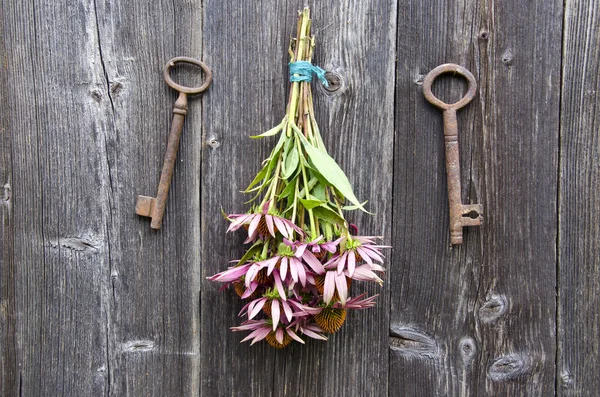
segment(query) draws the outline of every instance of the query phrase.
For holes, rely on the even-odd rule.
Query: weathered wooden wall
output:
[[[277,352],[262,344],[249,347],[227,329],[238,322],[239,300],[204,279],[241,254],[240,235],[227,235],[219,210],[243,211],[245,198],[240,193],[270,149],[271,142],[246,139],[276,124],[285,111],[287,47],[298,11],[306,2],[207,0],[135,2],[123,0],[1,0],[0,147],[0,396],[192,396],[369,396],[596,395],[600,387],[600,139],[600,0],[540,1],[430,0],[310,1],[318,44],[314,60],[341,81],[330,90],[315,87],[317,116],[330,151],[350,176],[360,198],[369,198],[374,217],[357,214],[353,221],[367,234],[383,234],[391,246],[385,288],[356,285],[356,290],[381,294],[377,308],[352,315],[343,329],[326,343],[314,342]],[[485,225],[466,229],[464,245],[450,249],[441,114],[424,100],[420,86],[427,71],[444,62],[460,63],[472,71],[479,82],[478,97],[459,114],[463,200],[484,204]],[[180,54],[204,59],[214,71],[214,83],[205,95],[191,99],[162,230],[155,232],[132,210],[137,194],[154,195],[163,157],[175,94],[162,80],[161,68],[167,60]],[[458,98],[464,87],[456,80],[443,77],[433,88],[444,98]],[[179,77],[190,82],[195,78],[184,70]]]

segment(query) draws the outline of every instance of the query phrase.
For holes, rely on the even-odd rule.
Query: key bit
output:
[[[168,85],[178,91],[179,95],[174,105],[172,123],[158,189],[157,198],[142,195],[138,196],[135,209],[136,214],[143,216],[152,218],[151,224],[151,228],[157,230],[161,227],[169,189],[171,182],[185,117],[187,113],[187,95],[200,93],[206,90],[210,85],[212,78],[212,74],[210,70],[203,62],[187,57],[178,57],[170,60],[167,64],[164,70],[164,78]],[[172,80],[170,76],[170,70],[178,62],[193,64],[198,66],[204,71],[204,83],[199,87],[192,88],[179,85]]]
[[[425,78],[423,84],[423,92],[426,99],[443,112],[446,165],[449,205],[450,229],[450,240],[452,245],[462,244],[463,227],[481,225],[483,220],[483,206],[479,204],[462,204],[461,193],[460,170],[458,136],[458,129],[456,111],[469,103],[475,97],[477,85],[474,77],[467,69],[455,64],[443,64],[430,71]],[[462,76],[467,79],[469,85],[467,92],[462,99],[452,104],[448,104],[435,97],[431,89],[433,83],[436,78],[445,73],[450,73]]]

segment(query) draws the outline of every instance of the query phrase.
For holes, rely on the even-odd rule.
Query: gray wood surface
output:
[[[564,40],[562,78],[561,126],[560,142],[559,221],[558,323],[557,394],[563,396],[596,395],[600,389],[600,315],[598,309],[600,305],[600,95],[600,24],[598,18],[600,14],[600,1],[567,1],[565,11]]]
[[[528,3],[514,1],[497,3],[462,1],[445,4],[433,1],[415,1],[399,9],[396,108],[397,139],[394,194],[395,258],[392,284],[390,390],[406,396],[510,395],[547,396],[554,392],[556,247],[557,231],[556,208],[562,2],[546,2],[535,7]],[[466,228],[463,246],[450,248],[441,113],[424,100],[420,87],[424,75],[435,66],[447,62],[462,64],[474,73],[479,84],[478,95],[472,103],[458,113],[459,139],[461,154],[463,202],[484,204],[484,225],[478,228]],[[456,82],[446,77],[433,90],[449,103],[458,100],[464,88]]]
[[[355,284],[353,292],[381,293],[376,309],[352,313],[342,330],[325,343],[316,341],[277,352],[263,343],[251,347],[228,328],[238,324],[239,298],[206,279],[242,254],[242,234],[224,234],[227,224],[219,213],[245,211],[243,190],[274,143],[247,139],[281,121],[287,98],[287,50],[301,2],[209,0],[134,2],[123,0],[30,1],[0,0],[0,236],[0,396],[369,396],[596,395],[600,386],[599,293],[600,275],[600,123],[599,119],[600,7],[598,0],[521,2],[457,1],[309,1],[317,43],[315,59],[338,83],[329,92],[314,84],[316,115],[328,147],[375,216],[351,216],[363,234],[382,234],[394,250],[388,256],[385,288]],[[441,113],[424,100],[421,87],[424,75],[436,65],[455,61],[471,70],[479,82],[478,97],[458,114],[463,201],[484,204],[485,225],[466,229],[464,245],[450,249]],[[214,71],[214,83],[204,95],[191,97],[162,230],[155,232],[133,211],[137,194],[155,196],[176,93],[164,83],[161,70],[168,59],[182,54],[205,60]],[[464,88],[459,79],[444,77],[433,88],[446,100],[457,99]],[[183,68],[175,78],[190,85],[199,82],[196,70]]]

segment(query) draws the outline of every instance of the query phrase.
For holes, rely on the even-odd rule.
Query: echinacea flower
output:
[[[270,235],[276,238],[276,232],[289,239],[293,237],[294,231],[303,236],[302,229],[289,220],[273,214],[269,210],[271,201],[267,201],[262,207],[261,211],[257,213],[243,214],[231,214],[226,217],[232,222],[226,232],[234,231],[245,225],[248,225],[248,237],[245,241],[246,244],[253,241],[259,236],[265,236]]]
[[[372,266],[374,260],[383,264],[383,256],[381,253],[381,248],[391,248],[388,246],[378,245],[374,244],[374,239],[382,237],[361,236],[341,237],[338,241],[340,248],[340,255],[336,261],[337,272],[340,274],[347,268],[350,277],[352,277],[356,268],[357,263],[364,260],[367,264]]]
[[[283,348],[290,344],[292,339],[303,344],[305,343],[291,327],[278,326],[274,331],[268,320],[249,320],[236,327],[231,327],[231,331],[242,331],[251,330],[252,332],[243,339],[240,343],[253,339],[251,345],[261,340],[265,339],[272,346],[278,348]],[[327,339],[323,336],[318,333],[324,331],[313,325],[308,325],[299,328],[304,335],[316,339],[326,340]]]
[[[373,307],[375,304],[374,300],[379,295],[375,295],[364,299],[366,293],[362,294],[349,300],[344,304],[340,302],[337,302],[329,306],[321,308],[321,312],[314,316],[314,320],[318,326],[328,333],[334,333],[338,331],[346,320],[347,314],[347,310],[350,309],[359,310]]]
[[[319,260],[323,259],[327,252],[332,254],[336,252],[337,246],[336,241],[332,241],[326,242],[321,234],[320,236],[313,240],[307,243],[305,242],[295,242],[294,245],[297,258],[298,257],[302,257],[307,249]]]

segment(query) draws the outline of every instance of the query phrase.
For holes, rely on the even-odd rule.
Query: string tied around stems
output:
[[[310,62],[306,61],[297,61],[295,62],[290,62],[289,64],[290,82],[311,82],[313,77],[316,76],[322,83],[326,87],[330,86],[325,76],[326,71]]]

